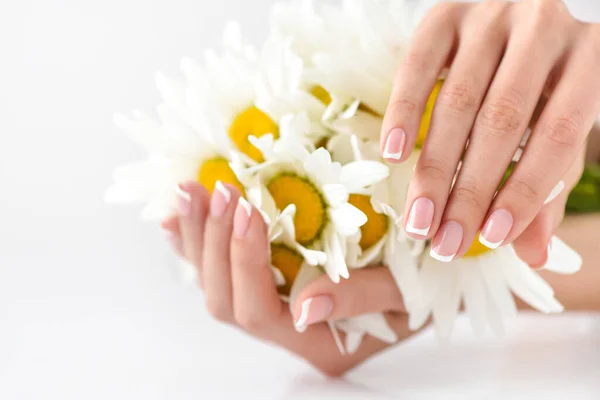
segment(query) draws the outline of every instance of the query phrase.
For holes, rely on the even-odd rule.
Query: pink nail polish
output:
[[[305,331],[309,325],[310,325],[327,320],[330,316],[333,310],[333,302],[330,296],[324,295],[309,298],[303,301],[301,308],[301,313],[295,323],[296,330],[301,333]]]
[[[434,205],[432,201],[426,198],[418,198],[413,204],[408,219],[406,227],[406,232],[422,236],[427,236],[432,224],[434,213]]]
[[[177,205],[181,216],[189,216],[191,213],[191,195],[182,188],[181,185],[177,185],[175,189],[177,196]]]
[[[511,230],[513,225],[513,217],[509,211],[502,209],[494,211],[488,219],[479,237],[479,242],[491,249],[495,249],[501,245],[507,237]]]
[[[400,128],[395,128],[390,131],[386,139],[383,154],[383,158],[387,160],[394,161],[398,161],[402,156],[404,149],[406,141],[406,135],[404,131]]]
[[[215,185],[215,189],[213,192],[211,199],[210,210],[211,216],[216,217],[221,217],[226,211],[231,200],[231,194],[229,190],[223,185],[221,181],[217,181]]]
[[[430,251],[430,255],[437,260],[443,262],[449,262],[453,260],[457,253],[462,242],[464,233],[461,224],[455,221],[449,221],[444,224],[434,238],[432,247]]]
[[[233,228],[235,237],[241,238],[245,237],[248,230],[251,216],[252,212],[252,207],[244,198],[240,197],[238,203],[235,213],[234,218],[234,226]]]

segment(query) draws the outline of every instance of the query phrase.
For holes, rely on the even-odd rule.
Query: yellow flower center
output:
[[[328,91],[321,86],[316,86],[311,90],[311,94],[316,98],[321,101],[324,105],[329,106],[332,100],[331,96]]]
[[[229,130],[229,136],[240,151],[248,156],[252,159],[258,162],[264,161],[262,153],[253,145],[248,140],[249,136],[259,137],[271,133],[276,140],[279,136],[279,130],[277,124],[265,113],[256,107],[251,106],[240,113],[233,122]]]
[[[319,238],[326,224],[326,204],[322,195],[312,183],[306,179],[290,173],[284,173],[275,177],[267,184],[267,188],[273,198],[278,209],[283,211],[289,204],[295,204],[296,210],[294,221],[296,233],[296,241],[306,247]]]
[[[298,273],[304,261],[302,255],[295,250],[283,244],[271,244],[271,264],[281,272],[285,280],[285,285],[278,288],[280,294],[289,295],[293,284]]]
[[[229,165],[228,161],[223,158],[220,157],[207,160],[203,163],[198,172],[197,177],[198,181],[209,190],[210,194],[214,190],[214,186],[218,180],[235,186],[239,189],[241,194],[245,196],[245,191],[243,186],[239,181]]]
[[[482,255],[492,250],[482,244],[476,239],[471,245],[471,246],[465,254],[464,257],[477,257]]]
[[[366,223],[361,228],[361,235],[360,246],[363,251],[370,248],[380,241],[388,231],[388,218],[383,214],[377,213],[373,208],[370,201],[370,197],[365,195],[351,194],[348,202],[365,213],[368,219]]]
[[[416,148],[422,148],[425,142],[426,137],[428,133],[435,104],[440,91],[443,84],[443,80],[439,79],[437,82],[431,94],[430,95],[425,108],[421,122],[416,143]]]

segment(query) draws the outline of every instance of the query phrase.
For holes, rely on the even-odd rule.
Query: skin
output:
[[[193,181],[181,186],[191,197],[191,212],[186,216],[177,216],[164,221],[162,225],[166,231],[175,251],[195,265],[199,275],[199,283],[205,294],[207,311],[217,320],[238,328],[260,339],[281,347],[304,359],[327,376],[338,377],[390,346],[372,337],[366,337],[356,354],[341,356],[326,323],[316,321],[303,333],[298,333],[293,326],[300,313],[302,302],[309,298],[326,295],[332,297],[334,306],[330,319],[338,319],[376,312],[384,312],[389,323],[401,342],[415,334],[408,329],[408,319],[400,293],[388,269],[384,267],[354,270],[349,279],[335,285],[326,275],[317,279],[301,291],[291,308],[280,300],[269,267],[267,229],[257,210],[253,210],[246,236],[238,239],[233,232],[234,208],[239,194],[233,186],[227,186],[233,196],[224,215],[217,219],[209,215],[209,196],[207,190]],[[557,297],[569,311],[600,311],[600,298],[596,289],[600,283],[600,266],[597,262],[600,252],[597,245],[596,233],[600,230],[600,214],[567,218],[556,233],[583,256],[584,266],[578,274],[567,276],[539,272],[554,287]],[[207,239],[213,235],[224,242]],[[526,305],[520,303],[520,308],[527,309]]]
[[[555,233],[582,255],[585,264],[580,272],[572,276],[540,273],[554,288],[558,299],[571,311],[600,311],[600,297],[596,294],[600,279],[599,250],[596,235],[600,228],[600,214],[570,217],[563,221],[567,193],[579,179],[587,149],[587,160],[600,160],[600,135],[596,132],[588,135],[600,108],[600,83],[593,68],[600,60],[600,35],[598,26],[575,21],[559,0],[531,0],[513,4],[494,1],[473,4],[443,3],[432,10],[419,28],[405,62],[400,69],[382,132],[382,148],[387,134],[394,126],[404,129],[408,137],[400,163],[408,157],[414,143],[423,107],[441,69],[452,65],[435,109],[430,131],[412,182],[408,202],[425,195],[434,200],[436,212],[429,238],[433,237],[443,222],[450,219],[460,221],[465,232],[460,255],[464,253],[491,211],[502,206],[514,213],[515,223],[505,243],[513,243],[520,256],[533,266],[543,265],[547,257],[546,250],[551,235]],[[209,313],[219,320],[298,355],[328,376],[337,377],[390,346],[368,336],[355,354],[341,357],[325,322],[315,322],[302,335],[293,328],[304,300],[321,295],[331,296],[334,306],[330,318],[335,319],[382,311],[401,342],[411,336],[401,295],[387,268],[377,267],[353,271],[349,280],[334,285],[325,275],[308,285],[298,296],[291,308],[280,300],[269,267],[267,229],[257,210],[252,210],[244,237],[236,235],[234,225],[239,222],[238,191],[230,185],[231,199],[220,217],[211,216],[211,199],[207,190],[194,181],[180,185],[191,199],[180,205],[181,213],[162,224],[175,251],[196,266]],[[528,124],[533,126],[532,139],[517,170],[493,200],[493,193]],[[469,134],[471,143],[456,185],[450,189],[459,159]],[[543,206],[544,200],[556,183],[563,179],[567,188],[551,203]]]
[[[389,159],[390,162],[403,162],[409,157],[415,142],[422,113],[428,97],[441,71],[448,67],[447,76],[436,103],[429,132],[411,183],[404,216],[408,216],[414,201],[420,198],[430,199],[434,205],[433,220],[428,235],[409,234],[416,239],[435,238],[447,221],[457,222],[463,229],[462,241],[455,258],[463,256],[493,211],[506,209],[515,220],[503,244],[514,243],[521,257],[533,266],[539,266],[546,258],[549,239],[561,220],[566,196],[562,196],[551,209],[543,207],[544,201],[560,180],[565,180],[567,192],[580,176],[587,137],[600,111],[600,81],[593,66],[600,62],[600,25],[580,22],[572,17],[560,0],[525,0],[520,2],[488,1],[477,3],[440,3],[431,10],[419,26],[398,73],[382,129],[382,153],[391,130],[400,128],[405,132],[406,140],[400,160]],[[496,190],[528,126],[532,128],[532,134],[520,162],[508,181],[496,195]],[[454,185],[452,184],[461,156],[463,163]],[[468,139],[469,147],[464,151]]]

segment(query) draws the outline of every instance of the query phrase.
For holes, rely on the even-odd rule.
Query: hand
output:
[[[513,242],[520,256],[533,267],[545,264],[550,237],[562,219],[567,193],[578,180],[582,170],[586,139],[600,110],[600,80],[594,67],[600,63],[600,25],[583,23],[574,19],[560,0],[524,0],[520,2],[485,1],[480,3],[440,3],[429,12],[417,30],[398,74],[383,124],[381,145],[384,156],[391,162],[403,162],[408,158],[415,144],[425,104],[442,70],[449,65],[449,70],[437,99],[428,134],[410,186],[404,223],[409,235],[417,239],[433,238],[433,248],[436,255],[456,258],[464,255],[480,230],[481,242],[492,248]],[[520,161],[508,180],[497,193],[498,187],[538,107],[541,111]],[[545,200],[560,189],[562,180],[566,189],[550,204],[544,206]],[[453,181],[461,159],[462,163],[453,187]]]
[[[339,376],[389,345],[371,337],[366,337],[356,354],[341,356],[325,320],[334,320],[374,312],[386,312],[387,321],[401,341],[412,335],[408,328],[408,317],[404,312],[401,296],[388,268],[378,267],[353,271],[350,279],[338,284],[332,283],[326,275],[317,279],[301,291],[293,306],[295,320],[287,305],[280,299],[269,265],[269,245],[266,226],[260,214],[243,199],[235,187],[226,185],[225,191],[215,190],[210,200],[208,191],[197,183],[191,182],[180,186],[179,215],[163,222],[163,227],[167,232],[175,250],[197,268],[200,285],[204,289],[207,309],[214,318],[237,327],[258,338],[274,343],[305,359],[328,376]],[[299,326],[299,331],[308,326],[305,332],[299,334],[294,326],[302,314],[302,304],[308,304],[303,326]]]

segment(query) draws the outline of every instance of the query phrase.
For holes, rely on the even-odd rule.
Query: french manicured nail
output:
[[[240,197],[236,209],[234,217],[234,226],[233,230],[236,237],[241,238],[245,237],[249,227],[250,219],[252,212],[252,207],[244,198]]]
[[[177,185],[175,189],[177,196],[177,205],[181,216],[189,216],[191,212],[191,195],[182,188],[181,185]]]
[[[564,189],[566,184],[562,180],[558,182],[558,183],[553,189],[545,201],[544,204],[545,205],[551,202],[559,196]]]
[[[487,221],[479,237],[479,242],[491,249],[496,249],[503,243],[513,226],[513,217],[509,211],[502,209],[494,211]]]
[[[322,295],[305,299],[301,306],[301,313],[295,322],[295,327],[297,331],[301,333],[305,331],[309,325],[310,325],[327,320],[331,315],[333,308],[333,302],[330,296]]]
[[[406,232],[422,236],[427,236],[432,224],[434,213],[434,205],[432,201],[426,198],[418,198],[413,204],[407,221]]]
[[[406,141],[406,135],[404,131],[400,128],[395,128],[390,131],[387,137],[384,147],[383,156],[384,159],[395,161],[399,160],[402,156],[404,149]]]
[[[221,181],[217,181],[215,185],[215,189],[213,192],[211,199],[210,210],[211,216],[216,217],[221,217],[225,212],[231,200],[231,192],[225,187]]]
[[[457,253],[462,242],[464,233],[461,224],[455,221],[448,221],[443,225],[434,238],[432,247],[429,254],[435,259],[442,262],[449,262],[453,260]]]

